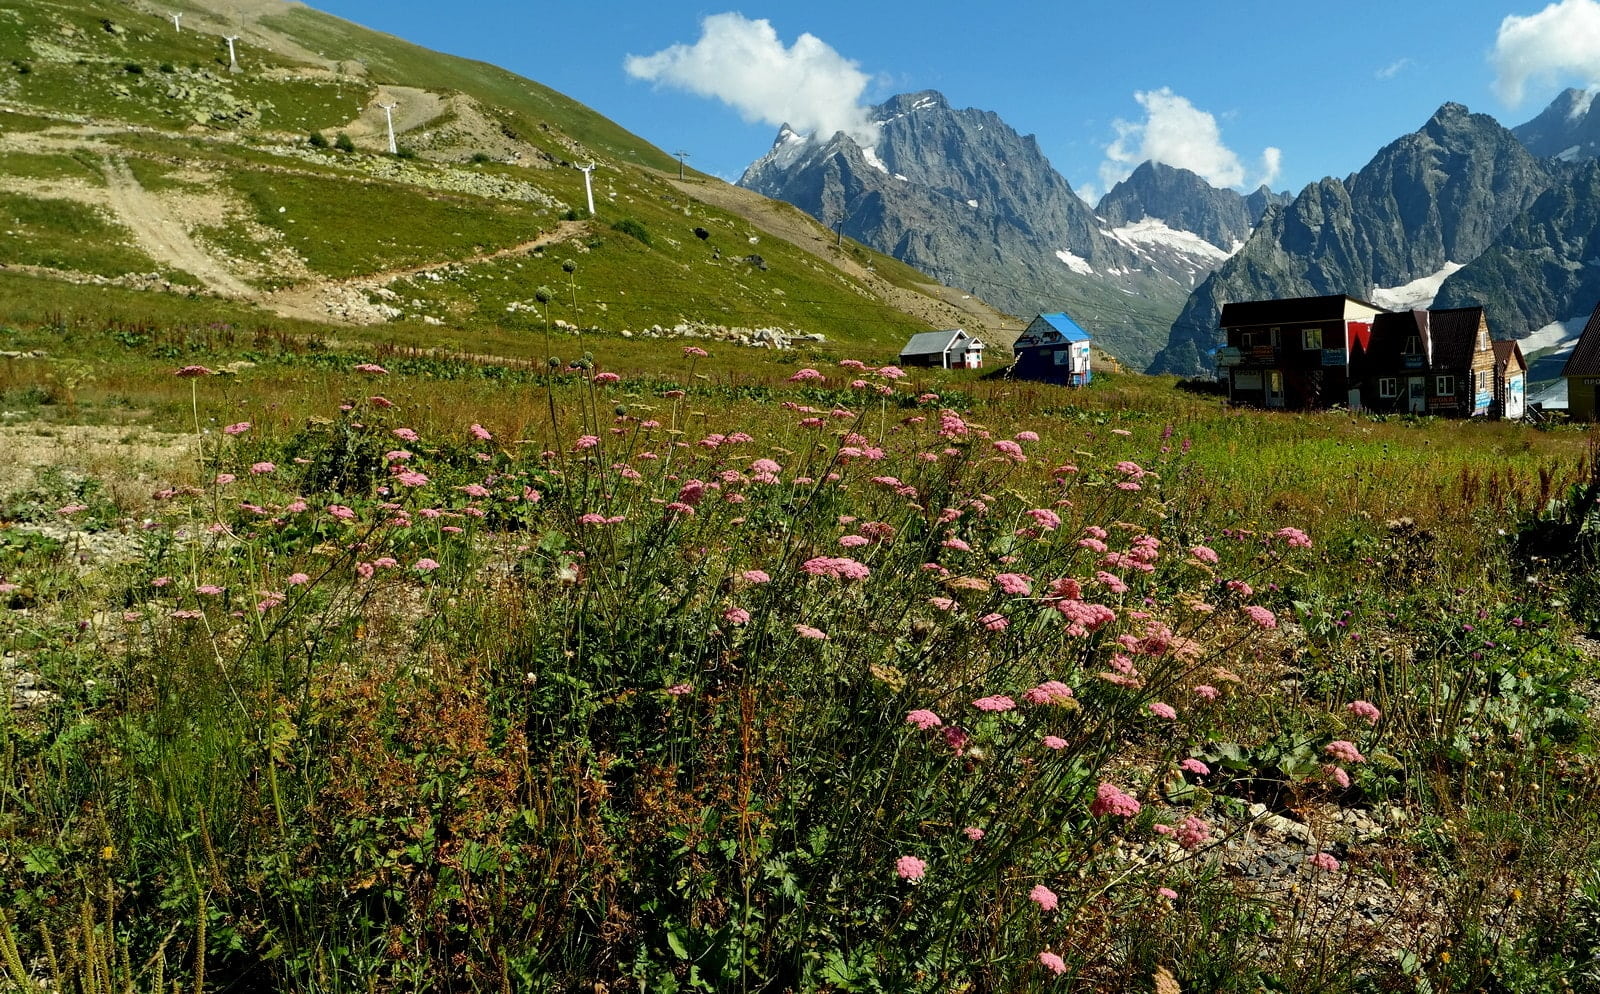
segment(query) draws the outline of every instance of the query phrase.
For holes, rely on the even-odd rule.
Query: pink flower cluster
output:
[[[1365,758],[1354,743],[1346,740],[1334,740],[1324,747],[1324,752],[1338,761],[1355,764],[1365,762]]]
[[[1142,807],[1139,801],[1132,795],[1123,791],[1111,783],[1102,782],[1097,789],[1096,796],[1090,807],[1090,814],[1095,817],[1115,816],[1122,817],[1132,817],[1138,814]]]
[[[1044,682],[1026,691],[1023,695],[1023,699],[1028,703],[1034,705],[1045,705],[1062,704],[1072,700],[1074,696],[1073,690],[1063,682],[1053,680]]]
[[[819,556],[808,560],[802,564],[802,571],[814,576],[832,576],[845,581],[864,580],[871,574],[867,566],[848,557],[835,557]]]

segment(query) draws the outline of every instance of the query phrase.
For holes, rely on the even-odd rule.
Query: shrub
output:
[[[347,132],[340,132],[337,136],[333,146],[339,151],[347,153],[353,153],[357,150],[354,143]]]
[[[651,245],[651,237],[649,231],[643,223],[631,218],[623,218],[612,225],[612,230],[631,236],[646,245]]]
[[[312,131],[308,138],[308,143],[314,148],[321,149],[325,149],[330,145],[325,136],[319,131]]]

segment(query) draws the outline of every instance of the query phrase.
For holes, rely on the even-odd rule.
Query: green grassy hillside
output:
[[[699,175],[677,184],[673,159],[595,112],[531,81],[492,66],[436,53],[298,5],[172,3],[186,17],[179,32],[161,11],[75,0],[44,0],[0,11],[0,252],[38,283],[20,282],[22,296],[54,297],[43,281],[135,283],[191,299],[196,322],[217,296],[231,298],[269,324],[291,319],[364,324],[368,337],[413,336],[425,328],[465,348],[489,336],[514,345],[560,321],[598,333],[641,332],[656,326],[775,327],[888,357],[914,332],[986,319],[952,312],[926,277],[853,244],[835,248],[827,232],[799,213],[710,193],[718,182]],[[388,155],[377,101],[398,101],[400,155]],[[588,216],[581,163],[594,162],[595,217]],[[223,35],[238,35],[239,67],[231,71]]]

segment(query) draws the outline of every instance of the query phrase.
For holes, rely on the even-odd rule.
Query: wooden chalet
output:
[[[1379,411],[1466,417],[1492,415],[1495,405],[1497,356],[1491,342],[1487,322],[1481,306],[1438,310],[1417,309],[1375,316],[1366,348],[1352,358],[1350,407]]]
[[[899,365],[947,368],[962,368],[975,369],[982,368],[985,344],[960,328],[947,330],[921,333],[912,336],[902,349],[898,357]]]
[[[1527,370],[1528,365],[1517,340],[1490,341],[1495,358],[1494,375],[1494,404],[1489,415],[1497,419],[1520,420],[1526,415]]]
[[[1600,305],[1597,305],[1584,328],[1577,343],[1562,370],[1561,377],[1566,380],[1568,397],[1567,415],[1570,419],[1582,421],[1595,421],[1600,410],[1596,400],[1600,400]]]
[[[1092,337],[1064,312],[1038,314],[1014,343],[1015,363],[1010,374],[1019,378],[1083,387],[1092,381],[1091,352]]]
[[[1353,356],[1363,355],[1370,342],[1373,321],[1382,311],[1375,304],[1345,295],[1311,297],[1226,303],[1219,322],[1226,336],[1226,344],[1216,352],[1220,378],[1225,382],[1230,403],[1271,408],[1322,408],[1360,400],[1350,382],[1349,371]]]

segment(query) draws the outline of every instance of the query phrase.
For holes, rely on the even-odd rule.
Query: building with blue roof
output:
[[[1064,312],[1038,314],[1014,343],[1015,362],[1010,374],[1015,377],[1074,386],[1085,386],[1092,381],[1091,357],[1091,336]]]

